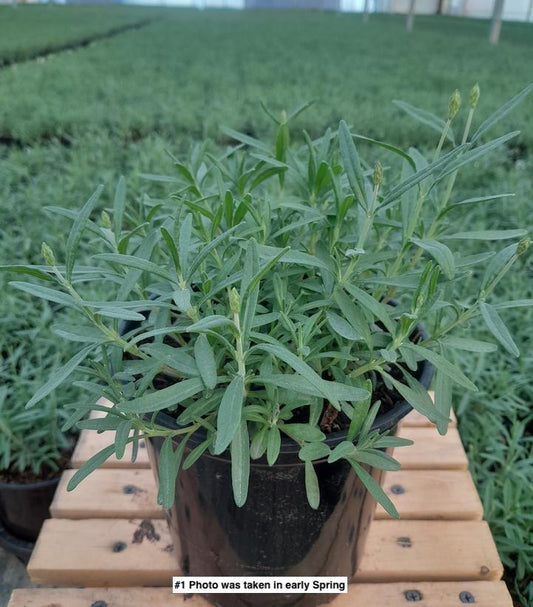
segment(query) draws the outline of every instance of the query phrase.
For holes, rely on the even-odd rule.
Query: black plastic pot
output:
[[[205,576],[276,575],[305,576],[353,576],[358,566],[376,503],[346,461],[329,464],[324,460],[313,463],[319,482],[321,499],[319,508],[315,511],[308,505],[304,481],[304,463],[298,459],[298,444],[284,437],[278,462],[271,467],[263,460],[251,462],[249,492],[246,504],[240,509],[235,505],[232,492],[231,465],[228,452],[216,457],[206,452],[190,469],[178,473],[175,504],[166,516],[184,575]],[[206,594],[208,600],[223,607],[312,607],[331,600],[335,595],[281,594]],[[405,400],[376,419],[373,428],[382,432],[394,431],[400,419],[413,409]],[[157,481],[159,456],[162,439],[154,438],[149,440],[148,451]],[[429,363],[423,362],[417,375],[423,386],[429,387],[433,370]],[[346,438],[346,430],[329,434],[326,443],[332,448]],[[160,412],[155,420],[164,427],[177,428],[175,420]],[[187,442],[186,454],[205,439],[204,432],[198,432]],[[380,481],[381,471],[366,467],[376,480]]]
[[[12,535],[23,540],[32,542],[36,540],[45,518],[49,518],[49,508],[59,481],[59,476],[55,479],[26,484],[0,482],[0,521],[7,532]]]

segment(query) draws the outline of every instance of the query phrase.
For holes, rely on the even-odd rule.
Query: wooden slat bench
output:
[[[371,527],[362,563],[346,595],[341,595],[331,603],[332,607],[407,607],[408,602],[416,602],[422,607],[457,607],[473,602],[480,607],[513,607],[511,598],[502,580],[503,568],[487,524],[482,518],[482,505],[467,469],[467,459],[454,422],[444,438],[419,415],[413,413],[401,424],[400,435],[416,441],[414,446],[398,450],[396,456],[402,464],[402,471],[386,473],[385,489],[394,501],[402,518],[392,521],[379,506]],[[112,458],[71,493],[66,493],[66,485],[74,470],[65,471],[51,508],[52,518],[45,522],[28,567],[31,580],[38,585],[62,587],[15,590],[8,607],[144,607],[149,604],[158,607],[183,604],[187,607],[207,607],[207,602],[198,596],[184,602],[182,595],[173,595],[170,588],[171,576],[180,573],[162,511],[156,504],[156,486],[143,449],[133,465],[126,455],[121,461]],[[72,467],[77,468],[99,449],[111,442],[107,436],[83,431],[72,459]],[[141,525],[153,526],[152,540],[134,541],[134,535]]]

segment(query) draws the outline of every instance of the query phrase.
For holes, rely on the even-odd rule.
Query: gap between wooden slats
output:
[[[92,473],[72,492],[66,492],[66,486],[74,471],[65,471],[51,507],[51,515],[56,518],[80,519],[87,518],[164,518],[163,510],[156,503],[156,484],[151,470],[139,469],[101,469]],[[400,471],[386,473],[383,487],[396,506],[402,519],[427,520],[435,519],[458,520],[481,520],[483,512],[482,505],[470,475],[467,471],[453,470],[434,471],[418,470]],[[376,519],[388,518],[386,512],[379,505],[376,512]]]
[[[140,543],[133,542],[134,536],[142,521],[138,519],[94,519],[78,520],[50,519],[45,522],[28,567],[32,581],[37,584],[68,586],[129,586],[133,584],[147,586],[167,586],[171,576],[177,574],[177,555],[172,552],[170,536],[164,520],[152,520],[154,534],[160,538],[155,541],[145,539]],[[371,526],[362,563],[355,579],[359,582],[494,580],[501,579],[503,569],[487,524],[483,521],[441,521],[377,520]]]

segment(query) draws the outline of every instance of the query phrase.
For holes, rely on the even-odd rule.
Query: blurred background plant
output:
[[[0,438],[0,480],[10,482],[31,482],[56,477],[60,468],[65,467],[75,439],[75,433],[63,433],[60,428],[67,415],[59,403],[66,403],[73,394],[73,389],[67,386],[61,393],[52,393],[34,410],[25,410],[25,404],[42,382],[42,372],[50,372],[59,365],[64,354],[56,345],[56,339],[49,328],[55,314],[47,303],[32,302],[23,297],[17,297],[4,293],[2,301],[2,316],[0,320]]]

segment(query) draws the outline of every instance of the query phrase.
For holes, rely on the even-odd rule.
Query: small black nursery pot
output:
[[[264,459],[251,462],[248,498],[243,507],[236,507],[232,492],[230,456],[227,452],[217,456],[205,452],[191,468],[179,472],[175,494],[175,504],[166,514],[184,575],[203,576],[346,576],[350,579],[358,567],[376,503],[345,459],[331,464],[324,459],[313,463],[318,478],[321,498],[319,507],[315,510],[310,507],[306,496],[304,464],[298,457],[299,446],[289,438],[284,438],[276,465],[269,466]],[[335,595],[315,594],[210,594],[206,598],[222,607],[312,607],[333,599]],[[400,401],[390,410],[376,418],[373,429],[382,432],[395,430],[398,423],[412,408],[406,401]],[[151,438],[148,445],[153,471],[157,475],[162,438]],[[424,361],[420,366],[419,382],[428,387],[432,375],[432,366]],[[326,443],[331,449],[347,438],[346,430],[329,434]],[[205,440],[205,434],[197,431],[188,441],[185,454]],[[161,425],[170,428],[177,428],[174,419],[160,412],[155,420]],[[383,471],[366,467],[379,483]]]
[[[30,541],[35,541],[45,519],[49,517],[49,508],[59,481],[59,477],[53,479],[26,484],[0,482],[0,521],[8,532],[23,540]]]

